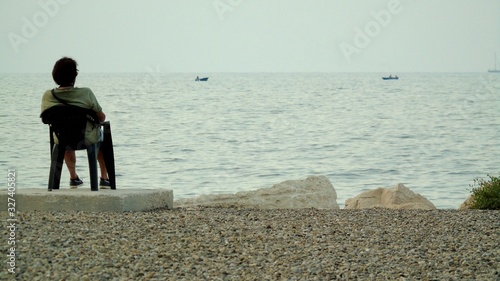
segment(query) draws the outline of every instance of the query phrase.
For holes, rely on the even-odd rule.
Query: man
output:
[[[55,63],[52,74],[55,83],[60,86],[53,90],[47,90],[43,95],[41,107],[42,112],[53,106],[61,105],[61,103],[54,95],[71,105],[77,106],[95,111],[100,121],[103,122],[106,117],[93,92],[88,88],[79,88],[74,86],[77,74],[78,76],[77,62],[71,58],[63,57]],[[74,150],[66,150],[64,159],[70,174],[70,188],[77,188],[84,183],[78,176],[76,172],[76,156]],[[85,133],[85,144],[87,145],[96,143],[102,140],[102,131],[88,121]],[[100,189],[110,188],[110,185],[103,156],[101,150],[97,155],[101,173],[100,184]],[[57,137],[54,134],[54,141],[58,143]]]

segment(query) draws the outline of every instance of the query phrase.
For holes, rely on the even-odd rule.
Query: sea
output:
[[[309,176],[324,175],[330,180],[337,193],[339,206],[343,207],[346,200],[364,191],[381,187],[392,187],[400,183],[427,198],[439,209],[457,209],[468,195],[475,179],[500,173],[500,73],[398,73],[400,80],[381,80],[386,73],[166,73],[152,68],[142,73],[80,73],[76,82],[76,87],[89,87],[94,92],[111,124],[115,156],[117,189],[144,188],[173,189],[175,199],[194,197],[203,194],[223,194],[269,187],[286,180],[304,179]],[[56,86],[49,73],[37,74],[1,74],[0,79],[2,109],[0,115],[0,166],[6,180],[9,168],[16,171],[16,186],[18,190],[25,188],[47,188],[50,154],[48,127],[40,121],[40,105],[43,92]],[[77,151],[77,173],[89,185],[88,165],[85,151]],[[61,188],[69,183],[69,174],[64,167]],[[195,82],[197,76],[210,78],[205,82]]]

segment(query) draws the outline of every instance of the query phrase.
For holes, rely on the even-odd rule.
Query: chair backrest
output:
[[[85,133],[87,122],[91,122],[93,124],[99,124],[99,120],[95,112],[91,110],[76,106],[64,105],[54,106],[46,110],[41,114],[42,122],[50,125],[52,129],[59,141],[59,145],[65,145],[70,147],[74,150],[85,148]]]

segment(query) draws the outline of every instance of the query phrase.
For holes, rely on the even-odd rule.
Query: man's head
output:
[[[72,59],[67,57],[63,57],[56,62],[53,69],[52,74],[54,80],[59,86],[64,87],[73,86],[75,82],[76,78],[78,74],[77,63],[76,61]]]

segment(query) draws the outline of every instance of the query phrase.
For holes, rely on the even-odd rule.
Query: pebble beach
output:
[[[16,244],[16,274],[1,270],[0,280],[241,280],[500,280],[500,211],[454,210],[399,210],[377,209],[355,210],[281,209],[251,209],[208,207],[163,209],[146,212],[98,213],[70,212],[21,212],[17,214]],[[2,252],[7,253],[8,246],[6,241],[2,246]],[[9,235],[5,226],[3,237]]]

